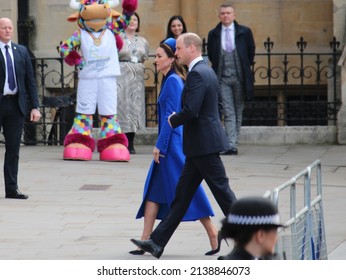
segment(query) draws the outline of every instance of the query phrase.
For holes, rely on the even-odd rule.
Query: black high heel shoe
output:
[[[226,239],[222,237],[221,232],[220,230],[218,233],[218,238],[217,236],[218,241],[218,245],[216,249],[206,252],[205,255],[213,255],[219,252],[221,247],[221,241],[224,240],[225,240],[225,241],[228,247],[229,245]]]
[[[144,250],[138,249],[140,250],[137,249],[135,250],[129,251],[129,254],[136,255],[142,255],[146,252]]]

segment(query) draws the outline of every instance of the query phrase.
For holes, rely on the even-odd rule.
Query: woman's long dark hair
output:
[[[182,33],[187,33],[187,30],[185,22],[183,18],[181,18],[183,17],[179,15],[175,15],[171,17],[168,23],[167,28],[166,39],[169,38],[175,38],[175,36],[171,30],[171,25],[173,21],[177,19],[182,23],[183,27]]]

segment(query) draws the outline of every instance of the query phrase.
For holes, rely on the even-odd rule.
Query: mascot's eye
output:
[[[99,1],[99,4],[104,4],[104,1],[100,0],[102,1]]]
[[[90,1],[86,1],[85,5],[90,5]]]

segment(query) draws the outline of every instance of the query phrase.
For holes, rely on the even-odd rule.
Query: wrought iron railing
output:
[[[276,53],[272,52],[274,44],[269,37],[264,44],[266,53],[257,53],[253,67],[253,72],[255,83],[255,97],[253,101],[247,102],[244,114],[244,124],[251,125],[277,125],[281,126],[302,125],[335,125],[337,118],[337,113],[341,103],[341,91],[337,63],[341,53],[338,49],[339,45],[335,37],[330,43],[331,51],[326,53],[318,53],[306,52],[307,43],[302,37],[297,41],[298,53]]]
[[[72,68],[69,69],[64,63],[62,58],[35,58],[33,61],[35,67],[38,91],[40,99],[40,107],[42,115],[40,122],[33,124],[27,121],[24,128],[23,141],[24,144],[31,145],[39,143],[43,143],[49,145],[62,145],[67,132],[72,124],[72,121],[74,116],[75,94],[75,90],[78,79],[77,76],[77,72]]]
[[[244,112],[243,125],[254,126],[259,125],[264,126],[321,125],[335,125],[341,101],[340,70],[337,65],[341,52],[339,43],[334,37],[330,44],[331,51],[325,53],[317,52],[307,52],[307,43],[302,37],[297,43],[298,52],[294,53],[273,53],[274,42],[268,37],[264,44],[265,52],[256,54],[252,70],[255,82],[254,99],[246,102]],[[28,121],[26,122],[23,136],[23,143],[30,145],[41,143],[48,145],[62,145],[65,136],[72,124],[74,115],[75,91],[78,80],[76,70],[66,65],[61,58],[34,58],[33,63],[36,74],[43,117],[39,123],[33,124]],[[157,112],[156,108],[161,78],[154,64],[154,55],[150,55],[148,60],[145,64],[146,102],[146,126],[157,126]],[[203,50],[203,56],[207,62],[206,43],[204,39]],[[97,126],[97,118],[95,118],[94,126]],[[4,140],[0,137],[0,142]]]
[[[252,71],[254,78],[254,99],[246,101],[244,110],[243,125],[254,126],[269,126],[336,125],[337,114],[341,104],[340,70],[337,63],[341,54],[341,50],[339,50],[340,43],[335,38],[329,43],[330,51],[324,53],[318,52],[307,52],[307,43],[302,37],[296,42],[298,50],[296,53],[277,53],[273,52],[274,43],[268,37],[264,44],[265,52],[256,53],[255,62],[252,66]],[[206,61],[208,60],[207,51],[207,42],[203,38],[203,55]],[[147,117],[147,123],[157,123],[156,113]],[[153,102],[146,103],[148,107],[156,108],[156,98]],[[155,87],[157,93],[157,83],[159,79],[155,78]],[[150,111],[156,111],[152,108]],[[157,75],[156,71],[152,72]]]

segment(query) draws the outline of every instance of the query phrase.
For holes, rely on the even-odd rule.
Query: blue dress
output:
[[[162,82],[161,90],[158,101],[158,138],[155,146],[160,150],[160,154],[165,156],[160,158],[160,164],[155,163],[153,159],[149,170],[144,187],[143,200],[136,217],[137,219],[144,216],[145,201],[151,201],[159,204],[159,210],[156,218],[161,220],[166,217],[169,212],[171,204],[175,196],[175,189],[183,168],[185,159],[182,148],[182,126],[172,129],[168,123],[167,119],[171,113],[180,111],[181,103],[181,95],[183,87],[183,80],[172,70],[167,73]],[[213,210],[201,184],[196,192],[182,221],[194,221],[204,217],[214,216]]]

